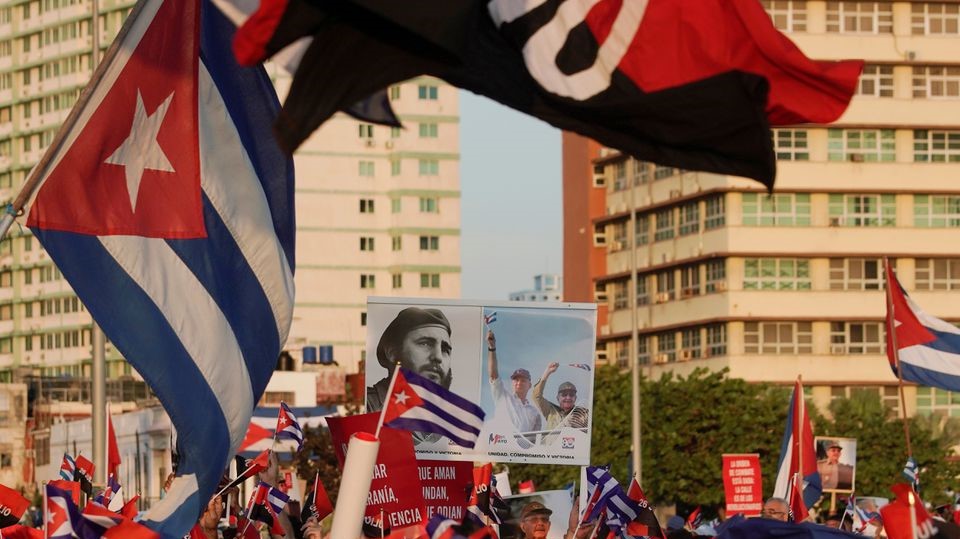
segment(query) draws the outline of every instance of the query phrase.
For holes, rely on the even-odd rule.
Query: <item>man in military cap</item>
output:
[[[487,337],[488,351],[488,369],[492,395],[496,406],[501,404],[518,432],[530,432],[542,430],[542,418],[539,411],[527,397],[531,386],[531,377],[528,369],[520,368],[514,370],[510,377],[512,387],[512,391],[507,389],[499,374],[496,341],[493,331],[488,331]]]
[[[452,348],[450,323],[441,310],[429,308],[409,307],[400,312],[382,333],[376,352],[378,362],[388,371],[387,376],[367,388],[367,412],[380,411],[385,404],[391,376],[397,363],[404,368],[423,376],[449,389],[452,380],[451,361]]]
[[[557,395],[557,404],[545,399],[543,394],[547,379],[559,368],[559,363],[553,362],[548,365],[541,378],[533,388],[533,399],[547,421],[547,428],[552,430],[562,427],[587,428],[589,423],[589,413],[587,409],[576,405],[577,397],[577,387],[572,383],[567,381],[560,384]]]
[[[551,525],[550,518],[552,511],[539,502],[534,501],[525,505],[522,509],[520,515],[520,527],[523,539],[545,539],[549,534]]]
[[[853,466],[839,462],[842,452],[842,448],[836,440],[826,440],[823,444],[825,447],[826,458],[818,460],[817,466],[821,479],[823,490],[851,490],[853,482]]]

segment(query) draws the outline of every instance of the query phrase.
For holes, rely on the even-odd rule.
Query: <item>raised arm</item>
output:
[[[552,374],[558,369],[559,365],[557,362],[552,362],[547,367],[541,377],[532,389],[532,396],[534,401],[544,416],[548,415],[551,409],[551,405],[546,400],[543,396],[543,392],[548,378]]]
[[[491,381],[499,379],[496,348],[496,341],[495,336],[492,330],[488,330],[487,336],[488,350],[488,363],[489,377]]]

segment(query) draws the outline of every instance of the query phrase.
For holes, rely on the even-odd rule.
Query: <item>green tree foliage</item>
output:
[[[298,476],[310,483],[320,471],[320,478],[331,500],[335,503],[340,484],[341,474],[329,431],[326,427],[312,428],[306,427],[304,431],[304,443],[300,452],[295,455],[295,463]]]
[[[901,472],[907,458],[905,435],[902,422],[891,409],[885,406],[875,391],[855,391],[849,399],[836,399],[829,407],[832,419],[822,417],[816,421],[815,432],[820,435],[856,438],[858,442],[855,487],[859,494],[889,497],[891,484],[904,481]],[[937,504],[949,501],[946,489],[956,485],[955,479],[960,473],[960,464],[947,459],[953,455],[952,447],[960,443],[960,421],[954,418],[934,417],[912,417],[909,422],[913,454],[920,467],[921,496],[925,501]]]

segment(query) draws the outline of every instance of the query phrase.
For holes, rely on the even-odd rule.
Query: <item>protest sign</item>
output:
[[[469,494],[468,490],[473,478],[473,463],[468,462],[417,460],[419,478],[421,483],[427,519],[437,513],[458,521],[463,519],[466,502]]]
[[[367,318],[366,411],[381,410],[394,364],[400,362],[404,367],[441,384],[463,398],[480,405],[486,415],[476,447],[469,451],[437,435],[414,435],[416,454],[419,459],[583,465],[589,463],[596,326],[596,304],[563,303],[476,302],[448,300],[372,297],[368,299]],[[523,387],[515,388],[513,379],[525,380]]]
[[[759,458],[759,454],[723,454],[722,458],[723,462],[723,477],[727,515],[732,516],[739,513],[748,517],[760,515],[763,504],[762,479]]]
[[[414,525],[424,520],[425,513],[424,500],[410,433],[383,427],[380,432],[380,446],[367,499],[367,508],[364,519],[364,529],[381,528],[388,534],[390,530]],[[359,432],[372,433],[376,431],[379,414],[372,413],[345,417],[328,417],[327,421],[336,455],[342,470],[350,435]],[[383,522],[381,526],[381,509]]]

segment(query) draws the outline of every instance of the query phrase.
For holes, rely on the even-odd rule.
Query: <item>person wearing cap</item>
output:
[[[499,375],[495,336],[492,330],[487,332],[488,355],[488,366],[491,389],[495,405],[502,404],[518,432],[527,432],[538,431],[542,429],[542,419],[539,409],[527,398],[531,385],[531,377],[529,371],[520,367],[511,374],[512,391],[508,391]]]
[[[427,309],[416,307],[408,307],[400,312],[382,333],[376,352],[378,363],[387,370],[387,375],[376,383],[367,387],[366,398],[367,412],[380,411],[385,404],[391,376],[397,363],[404,368],[414,372],[449,389],[452,381],[451,360],[452,347],[451,340],[452,333],[450,324],[443,312],[437,309]]]
[[[842,448],[836,440],[826,440],[824,444],[826,448],[825,452],[826,458],[818,460],[817,467],[821,478],[822,488],[825,490],[849,490],[852,488],[853,476],[853,466],[839,462],[842,452]]]
[[[557,395],[557,404],[545,399],[543,394],[547,379],[559,368],[559,363],[553,362],[548,365],[541,378],[533,388],[533,399],[546,420],[547,428],[552,430],[562,427],[587,428],[589,423],[589,413],[587,409],[576,405],[577,397],[577,387],[572,383],[567,381],[560,384]]]
[[[522,533],[522,539],[545,539],[549,534],[551,525],[550,518],[552,511],[539,502],[534,501],[527,504],[522,508],[520,516],[520,529]]]

